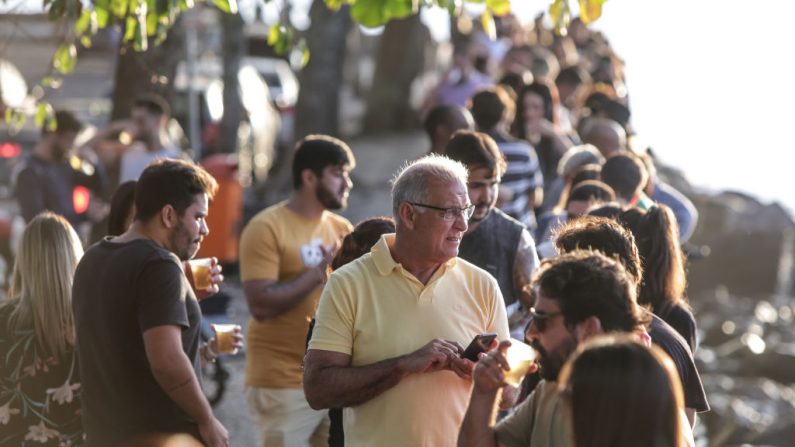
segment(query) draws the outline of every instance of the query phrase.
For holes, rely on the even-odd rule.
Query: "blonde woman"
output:
[[[15,264],[7,302],[0,303],[0,445],[27,446],[76,446],[82,444],[83,434],[80,412],[80,383],[75,352],[75,330],[71,304],[71,288],[74,271],[83,251],[77,235],[67,220],[56,214],[45,212],[31,220],[24,231]]]

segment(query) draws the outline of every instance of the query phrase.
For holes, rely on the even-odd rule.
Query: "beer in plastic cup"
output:
[[[213,284],[211,278],[212,261],[211,258],[201,258],[197,259],[193,259],[189,261],[190,267],[195,289],[198,290],[207,290],[212,288]]]
[[[511,369],[504,373],[505,382],[518,388],[530,367],[535,360],[537,355],[534,349],[530,346],[518,340],[510,338],[511,345],[506,351],[506,359]]]
[[[234,344],[234,331],[241,326],[234,324],[213,324],[212,326],[215,332],[216,336],[217,349],[219,354],[224,354],[233,353],[235,349]]]

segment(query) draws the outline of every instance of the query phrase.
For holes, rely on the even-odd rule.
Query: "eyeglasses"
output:
[[[475,205],[470,205],[464,208],[454,207],[445,208],[424,204],[412,202],[406,202],[412,205],[436,210],[444,212],[443,218],[447,221],[452,221],[456,220],[461,215],[467,222],[474,213]]]
[[[542,333],[546,331],[551,320],[556,317],[562,315],[562,312],[550,312],[552,313],[539,312],[534,308],[529,308],[530,319],[526,328],[528,330],[530,329],[531,325],[535,324],[537,329],[537,333]]]

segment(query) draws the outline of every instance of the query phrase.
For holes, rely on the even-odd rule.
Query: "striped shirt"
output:
[[[513,198],[507,205],[503,206],[502,211],[531,228],[535,228],[536,223],[533,209],[528,203],[528,193],[539,187],[543,187],[543,178],[538,157],[534,148],[527,142],[513,138],[503,133],[493,132],[489,135],[494,139],[505,158],[507,165],[507,169],[501,181],[502,185],[510,189],[513,193]]]

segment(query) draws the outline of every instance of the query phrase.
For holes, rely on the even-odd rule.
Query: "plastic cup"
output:
[[[507,348],[506,359],[511,369],[504,374],[505,382],[515,387],[518,387],[527,373],[530,367],[536,359],[537,355],[534,349],[530,346],[518,340],[511,338],[511,346]]]
[[[189,261],[193,280],[196,290],[207,290],[213,287],[211,276],[212,262],[211,258],[201,258],[197,259],[193,259]]]
[[[235,329],[240,328],[240,326],[235,324],[213,324],[212,326],[215,332],[217,347],[219,354],[226,354],[233,353],[235,349],[234,344],[234,335]]]

